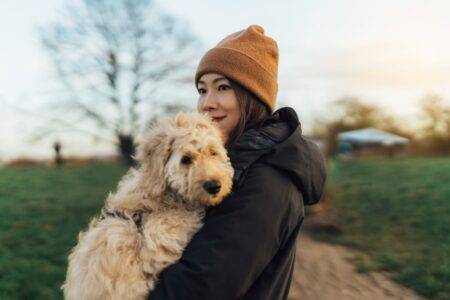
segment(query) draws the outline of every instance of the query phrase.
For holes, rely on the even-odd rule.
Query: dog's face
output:
[[[234,172],[223,144],[223,138],[220,131],[207,115],[196,112],[190,113],[180,113],[174,118],[162,120],[152,131],[147,141],[139,147],[138,156],[142,169],[148,174],[149,184],[153,186],[153,192],[160,193],[169,188],[193,203],[197,203],[208,206],[220,203],[224,197],[230,193],[232,185],[232,179]]]

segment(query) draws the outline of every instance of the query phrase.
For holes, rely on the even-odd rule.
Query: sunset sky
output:
[[[213,46],[224,37],[251,24],[260,24],[278,43],[280,54],[278,100],[280,104],[292,106],[296,109],[307,133],[315,120],[331,115],[330,103],[341,96],[354,95],[370,103],[378,104],[402,119],[409,120],[417,111],[419,100],[427,93],[437,93],[450,101],[450,1],[384,0],[380,1],[354,0],[327,1],[323,0],[295,1],[246,1],[167,0],[158,2],[166,11],[185,20],[207,49]],[[45,100],[42,95],[48,90],[51,68],[48,60],[38,41],[36,27],[54,19],[63,0],[38,1],[4,0],[0,2],[0,35],[2,39],[0,51],[0,160],[20,156],[47,156],[51,154],[51,139],[30,143],[29,139],[35,120],[43,117],[32,115],[33,108],[40,106]],[[99,143],[93,144],[92,139],[69,133],[62,138],[65,152],[72,154],[111,153],[115,149],[110,145]],[[185,98],[192,99],[189,105],[195,105],[196,91],[192,86],[192,93]]]

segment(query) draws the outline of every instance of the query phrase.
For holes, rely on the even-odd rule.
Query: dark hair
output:
[[[237,139],[247,130],[254,128],[259,128],[262,124],[265,119],[271,115],[271,110],[266,104],[259,100],[257,96],[252,93],[244,87],[237,82],[229,78],[226,78],[229,80],[232,87],[235,93],[238,103],[239,107],[240,115],[239,121],[235,128],[231,131],[226,144],[226,147],[232,146]]]

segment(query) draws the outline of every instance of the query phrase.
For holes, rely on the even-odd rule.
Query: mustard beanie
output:
[[[195,81],[196,87],[201,76],[207,73],[217,73],[226,76],[239,83],[253,93],[274,112],[278,87],[277,81],[278,65],[278,47],[276,41],[264,34],[264,29],[258,25],[251,25],[247,29],[236,32],[226,37],[222,40],[213,48],[208,51],[202,58],[197,69],[195,77]]]

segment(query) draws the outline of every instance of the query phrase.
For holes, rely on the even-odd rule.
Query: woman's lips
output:
[[[222,116],[224,117],[212,117],[212,120],[215,122],[219,122],[227,116]]]

